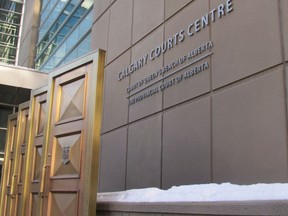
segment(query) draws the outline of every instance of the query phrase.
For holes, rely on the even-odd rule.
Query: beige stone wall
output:
[[[244,184],[260,182],[288,182],[287,155],[287,92],[288,30],[288,1],[266,0],[178,0],[121,0],[109,1],[95,0],[92,45],[93,49],[100,48],[107,50],[106,62],[101,154],[100,191],[112,191],[146,187],[154,187],[167,188],[173,185],[215,182],[230,182]],[[152,88],[182,75],[203,63],[209,64],[208,68],[186,79],[182,80],[168,88],[129,106],[127,88],[210,41],[213,43],[213,47],[165,73],[165,76],[178,70],[178,72],[164,79],[160,75],[152,81],[143,85],[140,89],[155,81],[159,82],[131,97],[137,97]],[[148,59],[146,64],[129,76],[119,81],[119,72],[141,58],[166,41],[184,28],[185,39],[153,60]],[[216,11],[215,23],[210,20],[209,26],[201,27],[201,17],[222,4],[226,5],[224,13]],[[187,35],[189,25],[193,22],[195,28],[197,19],[200,19],[199,31],[191,36]],[[226,12],[228,2],[232,2],[233,11]],[[180,69],[198,58],[202,58],[194,64]]]
[[[19,54],[19,58],[18,65],[30,68],[34,68],[34,61],[36,54],[36,45],[38,40],[38,36],[39,18],[41,4],[41,0],[26,0],[25,7],[21,37],[20,42]]]

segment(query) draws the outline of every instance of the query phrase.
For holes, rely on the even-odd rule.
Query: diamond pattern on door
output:
[[[82,116],[83,112],[83,105],[84,99],[83,101],[84,95],[84,78],[80,79],[62,86],[61,102],[60,107],[60,116],[59,120],[64,120],[75,117]]]
[[[38,194],[37,193],[33,193],[32,196],[32,208],[31,215],[33,216],[37,216],[37,210],[38,198]]]
[[[35,150],[35,157],[34,155],[35,160],[35,164],[34,173],[33,180],[38,180],[40,176],[40,171],[41,171],[40,167],[42,155],[42,147],[36,147]]]
[[[44,130],[45,117],[47,113],[47,103],[45,102],[41,103],[40,104],[39,118],[38,122],[39,121],[38,123],[37,134],[42,134]]]
[[[51,211],[50,215],[57,216],[72,216],[77,215],[77,193],[51,193]]]
[[[80,172],[80,163],[81,139],[81,135],[79,134],[74,134],[76,135],[71,135],[57,138],[56,140],[55,149],[55,159],[53,159],[53,161],[55,160],[54,171],[53,173],[55,176],[60,175],[74,175],[76,174],[78,176]]]

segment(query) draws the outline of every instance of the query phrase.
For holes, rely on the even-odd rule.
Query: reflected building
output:
[[[20,33],[21,29],[23,8],[24,1],[18,0],[14,1],[6,0],[1,0],[0,3],[0,62],[15,65],[17,64],[18,57],[19,41],[21,35]]]
[[[69,1],[55,0],[50,1],[44,0],[42,3],[39,32],[37,47],[37,52],[35,61],[36,69],[47,72],[59,66],[83,55],[90,51],[90,47],[91,39],[90,35],[92,24],[92,18],[93,16],[91,10],[93,6],[93,0],[84,0],[86,1],[73,0]]]

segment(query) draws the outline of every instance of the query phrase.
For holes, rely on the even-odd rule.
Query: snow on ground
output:
[[[107,201],[112,202],[204,202],[227,201],[246,201],[281,200],[288,200],[288,184],[274,183],[276,184],[265,184],[243,185],[237,185],[229,183],[225,183],[221,184],[206,184],[196,185],[174,186],[167,190],[161,190],[157,188],[137,189],[118,192],[98,193],[98,201],[105,202]]]

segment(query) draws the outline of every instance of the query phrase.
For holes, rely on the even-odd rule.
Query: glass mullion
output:
[[[70,1],[62,1],[60,0],[55,6],[54,8],[48,16],[44,19],[44,17],[43,16],[43,20],[40,24],[39,31],[39,40],[37,41],[41,41],[43,37],[50,28],[53,23],[56,20],[60,13],[62,13],[63,7],[64,9],[66,5],[69,4]],[[44,14],[43,14],[44,16],[46,15]],[[42,20],[42,15],[41,18]]]
[[[15,46],[11,46],[10,43],[1,41],[0,44],[0,48],[3,47],[1,48],[6,48],[7,47],[11,49],[17,49],[17,47]]]
[[[0,11],[2,13],[1,11],[11,13],[16,14],[21,16],[23,14],[21,12],[17,12],[9,10],[2,8],[0,8]]]
[[[20,24],[21,16],[21,14],[11,12],[3,11],[5,12],[0,12],[0,20],[3,22],[7,22],[13,24]]]
[[[41,12],[40,25],[44,22],[54,7],[57,3],[59,1],[55,0],[51,0],[45,9]]]
[[[42,55],[47,54],[45,55],[50,55],[53,51],[55,47],[54,45],[58,45],[63,39],[64,37],[60,35],[66,35],[65,31],[67,32],[64,27],[69,27],[65,24],[68,23],[70,23],[71,19],[76,18],[71,16],[75,13],[78,14],[78,13],[82,13],[82,18],[83,16],[87,10],[86,8],[84,11],[82,7],[81,9],[81,4],[77,7],[76,7],[70,15],[70,16],[65,19],[62,24],[58,29],[58,31],[54,34],[49,35],[52,37],[49,43],[41,50],[40,51],[41,45],[37,47],[38,58],[37,56],[36,61],[37,62],[39,58],[43,59],[47,58],[42,56]],[[76,25],[78,20],[77,20],[72,24],[75,25]],[[50,44],[54,44],[52,45]]]
[[[20,27],[20,24],[13,23],[1,20],[0,21],[0,25],[3,23],[4,24],[16,26],[16,27]]]
[[[88,11],[87,14],[81,21],[73,30],[69,35],[67,35],[63,43],[57,47],[57,49],[48,59],[43,65],[40,70],[47,70],[52,69],[51,66],[54,65],[54,66],[58,64],[65,56],[70,50],[70,48],[74,47],[75,46],[71,45],[72,43],[77,44],[78,42],[76,41],[82,40],[85,36],[90,30],[92,25],[92,13],[89,9],[89,13]],[[87,23],[89,23],[91,27],[87,28],[87,27]],[[85,27],[85,28],[82,27],[86,26]]]
[[[52,22],[54,21],[50,20],[49,22],[51,26],[52,23],[52,25],[47,32],[46,29],[42,30],[40,30],[39,37],[39,41],[37,45],[37,57],[42,52],[44,48],[51,39],[51,37],[52,39],[59,28],[65,21],[71,12],[75,8],[77,0],[73,0],[69,2],[60,14],[54,23],[53,25]],[[44,31],[46,31],[45,35],[43,38]],[[46,28],[44,25],[43,28]],[[75,4],[75,5],[73,4],[74,2]],[[46,26],[46,23],[45,24]]]

